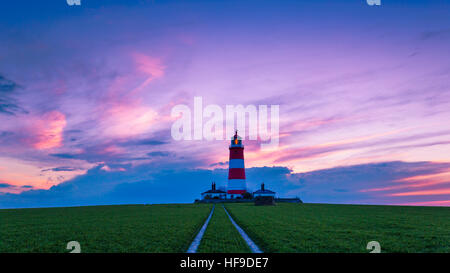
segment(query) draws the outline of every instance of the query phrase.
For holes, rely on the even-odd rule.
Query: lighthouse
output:
[[[242,143],[242,139],[238,135],[236,130],[235,135],[231,139],[231,143],[229,147],[229,170],[228,177],[227,198],[232,199],[238,198],[242,198],[242,196],[246,191],[245,171],[244,158],[244,147]]]

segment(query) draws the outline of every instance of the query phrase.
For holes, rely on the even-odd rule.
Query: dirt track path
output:
[[[250,238],[240,226],[236,223],[223,205],[222,206],[229,218],[232,223],[238,231],[253,253],[263,253],[263,252]]]
[[[215,206],[216,205],[214,205],[209,215],[204,224],[195,238],[189,247],[187,251],[187,253],[196,253],[204,234],[211,218],[214,212]]]

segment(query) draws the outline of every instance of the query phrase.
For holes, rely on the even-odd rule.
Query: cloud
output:
[[[442,29],[434,31],[426,31],[421,33],[420,38],[422,40],[427,40],[435,38],[441,38],[450,37],[450,29],[446,28],[448,29]]]
[[[155,57],[145,55],[141,53],[133,53],[132,55],[135,61],[137,66],[136,67],[138,71],[143,73],[147,75],[149,77],[146,81],[150,81],[164,76],[165,66],[164,66],[159,58],[153,58]]]
[[[24,114],[29,113],[19,105],[16,99],[12,97],[13,94],[15,90],[17,90],[19,86],[14,82],[0,75],[0,115],[1,113],[9,115]]]
[[[100,120],[103,128],[102,133],[109,137],[130,137],[142,134],[149,131],[152,124],[156,122],[158,115],[158,113],[150,107],[133,105],[118,104],[108,108],[106,115]]]
[[[152,152],[146,154],[152,157],[167,157],[172,155],[172,153],[171,152],[161,151],[156,151]]]
[[[14,137],[15,133],[14,132],[6,131],[1,131],[0,134],[0,144],[12,144],[17,140]]]
[[[28,185],[22,186],[13,185],[9,183],[1,182],[0,183],[0,195],[5,194],[18,194],[26,190],[32,189],[33,187]]]
[[[56,153],[54,154],[48,154],[51,156],[60,158],[69,159],[75,159],[79,156],[77,154],[61,153]]]
[[[18,113],[22,113],[24,114],[28,113],[28,112],[19,106],[14,99],[10,98],[0,97],[0,113],[11,115],[15,115]]]
[[[33,147],[39,150],[44,150],[58,147],[62,146],[63,140],[63,132],[66,125],[66,118],[64,114],[58,111],[52,111],[46,113],[40,117],[33,119],[29,130],[31,135],[26,141],[30,143]]]
[[[61,172],[75,171],[80,170],[80,168],[70,167],[56,167],[54,168],[41,170],[44,172],[48,171]]]
[[[1,75],[0,76],[0,92],[2,92],[6,93],[11,92],[17,88],[19,86],[14,82],[12,81],[7,79]]]
[[[99,169],[101,170],[109,172],[125,172],[126,170],[126,168],[122,167],[112,167],[105,164],[106,165],[104,165]]]
[[[446,174],[450,168],[450,163],[416,162],[411,163],[398,161],[399,162],[388,162],[372,164],[367,164],[344,167],[339,167],[305,173],[294,174],[289,177],[300,187],[289,192],[292,194],[298,194],[306,200],[313,202],[349,203],[376,204],[404,204],[410,202],[442,201],[450,199],[450,194],[446,193],[450,186],[443,184],[439,185],[438,187],[443,195],[437,196],[429,189],[437,186],[429,185],[420,185],[421,181],[417,180],[411,181],[411,177],[442,174]],[[425,191],[429,191],[429,195],[425,194],[421,196],[414,196],[408,193],[413,187]],[[410,180],[409,184],[402,188],[397,188],[397,186],[402,184],[401,180]],[[382,189],[379,191],[373,191],[373,189]],[[339,189],[338,194],[335,189]]]
[[[52,187],[48,190],[30,190],[19,194],[7,193],[0,196],[0,208],[25,207],[64,206],[110,204],[155,203],[189,203],[200,197],[200,193],[209,188],[211,181],[215,181],[220,188],[226,186],[228,169],[180,169],[156,168],[154,163],[136,166],[112,165],[105,170],[105,165],[100,165],[89,170],[86,174],[78,176],[68,181]],[[440,188],[441,194],[434,194],[438,189],[430,190],[426,187],[421,187],[419,194],[400,194],[406,191],[393,191],[373,192],[365,190],[375,187],[396,185],[400,179],[421,175],[437,174],[450,169],[450,163],[417,162],[413,163],[401,162],[385,162],[383,163],[359,165],[327,169],[304,173],[296,173],[285,167],[258,167],[246,169],[248,189],[252,191],[259,188],[260,183],[264,182],[267,188],[275,191],[280,197],[289,197],[298,196],[306,202],[366,204],[412,204],[416,203],[431,204],[446,204],[450,198],[449,188]]]
[[[130,140],[129,141],[122,143],[118,144],[121,146],[142,146],[140,145],[146,146],[146,145],[150,146],[154,146],[163,145],[169,143],[169,142],[154,138],[150,138],[146,139]]]
[[[412,148],[425,147],[450,144],[450,141],[438,141],[408,144],[404,144],[410,142],[421,141],[438,137],[446,137],[450,135],[450,131],[446,130],[433,132],[419,133],[412,134],[395,137],[390,137],[402,132],[406,132],[409,130],[400,130],[388,131],[384,133],[375,134],[361,137],[351,138],[333,142],[325,143],[319,145],[296,148],[290,148],[277,154],[278,157],[273,161],[276,163],[281,163],[298,160],[302,160],[314,158],[346,150],[353,150],[365,148],[372,148],[376,151],[409,150]]]
[[[228,161],[224,162],[219,162],[213,163],[209,165],[210,167],[223,166],[228,166]]]

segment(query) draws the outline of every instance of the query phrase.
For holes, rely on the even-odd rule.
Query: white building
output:
[[[213,182],[210,190],[206,191],[201,194],[203,200],[204,199],[226,199],[226,192],[221,190],[218,190],[217,191],[215,182]]]
[[[269,196],[275,198],[275,195],[276,193],[270,190],[266,189],[265,190],[264,183],[261,184],[261,189],[256,191],[253,193],[253,197],[255,198],[259,196]]]

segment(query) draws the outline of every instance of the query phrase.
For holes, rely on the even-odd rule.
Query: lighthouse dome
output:
[[[242,139],[239,135],[238,137],[237,130],[235,134],[231,139],[230,148],[237,147],[243,147],[242,140]]]

